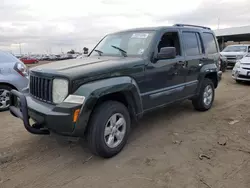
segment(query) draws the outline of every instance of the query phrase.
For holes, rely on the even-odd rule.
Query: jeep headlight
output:
[[[68,93],[68,87],[69,83],[68,80],[59,78],[57,78],[53,80],[53,84],[52,93],[53,103],[57,104],[63,102],[63,100],[67,97]]]

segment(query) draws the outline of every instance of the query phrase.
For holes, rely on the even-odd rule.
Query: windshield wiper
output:
[[[99,50],[93,50],[99,54],[100,57],[103,53],[103,52]]]
[[[116,46],[112,45],[111,44],[112,47],[120,51],[123,56],[126,57],[127,57],[127,52],[124,50]]]

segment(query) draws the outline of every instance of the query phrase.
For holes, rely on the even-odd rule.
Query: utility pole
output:
[[[218,25],[217,29],[219,29],[220,25],[220,18],[218,18],[218,23],[217,27]]]
[[[20,55],[22,55],[21,44],[22,43],[19,43],[19,47]]]

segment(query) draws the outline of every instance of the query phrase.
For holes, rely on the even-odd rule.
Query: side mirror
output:
[[[165,59],[172,59],[176,57],[176,48],[174,47],[164,47],[162,48],[161,48],[159,53],[157,54],[157,58],[158,60]]]
[[[89,49],[86,47],[84,47],[83,49],[84,53],[83,51],[84,54],[88,54]]]

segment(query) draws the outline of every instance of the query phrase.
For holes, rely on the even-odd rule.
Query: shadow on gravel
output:
[[[60,136],[52,134],[48,136],[43,136],[29,135],[30,139],[24,141],[16,145],[15,148],[2,148],[0,151],[0,165],[1,165],[21,160],[28,158],[36,158],[40,156],[47,155],[55,155],[55,157],[72,157],[78,159],[82,159],[87,158],[92,155],[87,147],[87,143],[85,139],[74,139]],[[129,143],[133,144],[138,139],[154,130],[161,130],[165,127],[168,126],[168,122],[174,121],[176,119],[184,115],[190,115],[197,112],[192,107],[191,101],[184,101],[184,102],[172,104],[166,107],[152,112],[145,115],[139,122],[132,125],[131,136],[130,134]]]
[[[143,118],[139,120],[139,122],[133,125],[131,132],[130,138],[130,142],[132,142],[138,138],[139,137],[144,135],[153,130],[158,129],[160,130],[165,127],[168,126],[168,122],[170,123],[175,120],[185,115],[187,116],[198,112],[194,110],[191,101],[187,100],[185,101],[172,104],[160,109],[153,111],[149,113],[145,114]],[[140,134],[137,133],[140,132]]]

